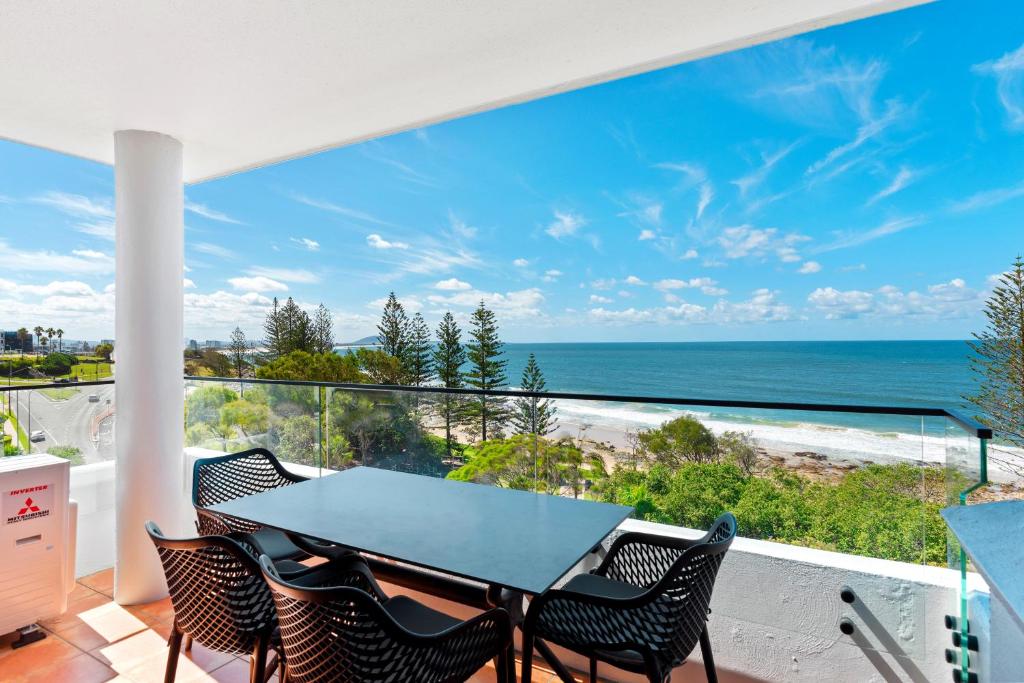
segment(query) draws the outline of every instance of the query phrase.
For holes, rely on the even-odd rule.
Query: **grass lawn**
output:
[[[28,453],[30,450],[30,445],[28,436],[21,427],[13,414],[9,413],[5,416],[11,423],[14,428],[14,430],[18,437],[18,441],[23,452]]]
[[[59,401],[67,400],[80,393],[79,389],[71,387],[64,387],[60,388],[50,388],[38,390],[43,394],[52,400]]]
[[[98,363],[82,363],[72,366],[70,374],[63,376],[70,378],[77,377],[82,381],[88,381],[107,378],[111,376],[111,364],[108,362],[100,362]]]

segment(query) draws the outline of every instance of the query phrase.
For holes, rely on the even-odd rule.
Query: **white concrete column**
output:
[[[115,343],[116,365],[116,539],[115,600],[121,604],[147,602],[167,595],[159,558],[143,527],[146,520],[153,520],[170,534],[177,534],[181,506],[183,443],[183,299],[184,221],[183,154],[181,142],[160,133],[130,130],[115,132],[116,240]]]

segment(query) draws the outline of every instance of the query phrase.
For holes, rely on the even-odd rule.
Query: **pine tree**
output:
[[[471,317],[470,341],[467,345],[467,358],[471,368],[466,375],[467,384],[477,389],[487,391],[507,388],[507,376],[505,370],[508,361],[501,358],[503,345],[498,335],[498,329],[494,313],[486,308],[482,301]],[[505,398],[485,394],[474,398],[467,408],[470,415],[480,421],[482,440],[486,441],[488,437],[488,426],[492,431],[492,437],[497,435],[508,418]]]
[[[976,341],[969,343],[975,355],[970,360],[972,369],[979,379],[978,393],[964,398],[980,410],[979,420],[992,428],[996,435],[1018,447],[1024,447],[1024,260],[1018,255],[1011,270],[1001,276],[985,306],[985,313],[988,323],[984,332],[974,335]],[[993,455],[992,459],[998,461],[1019,476],[1024,476],[1024,463],[1018,457],[1010,456],[1011,462]]]
[[[437,329],[437,337],[438,343],[433,352],[433,364],[441,385],[446,388],[462,388],[464,383],[462,368],[466,360],[466,351],[461,342],[461,331],[451,313],[447,311]],[[463,421],[463,402],[458,395],[448,394],[440,394],[439,410],[445,422],[446,446],[449,459],[452,455],[452,428]]]
[[[283,343],[283,353],[287,354],[296,351],[303,351],[308,352],[312,351],[312,322],[308,313],[296,304],[290,296],[280,309]]]
[[[422,386],[430,382],[434,374],[431,345],[430,330],[421,314],[416,312],[410,325],[408,358],[409,362],[408,373],[408,384],[415,386]]]
[[[237,326],[231,334],[229,348],[229,357],[238,377],[242,379],[250,349],[248,342],[243,331]]]
[[[556,430],[558,426],[556,415],[557,411],[550,400],[533,397],[515,398],[511,421],[517,433],[545,436]],[[523,371],[521,382],[522,391],[540,393],[546,391],[546,381],[533,353],[530,353],[527,363]]]
[[[405,369],[409,366],[410,327],[409,320],[402,305],[397,299],[394,292],[391,292],[386,302],[378,329],[381,347],[384,352],[398,359]]]
[[[312,351],[316,353],[331,353],[334,348],[333,325],[333,318],[328,308],[321,303],[313,317],[311,328],[311,333]]]
[[[264,335],[265,333],[264,345],[266,349],[266,355],[269,360],[273,360],[285,354],[284,347],[284,332],[278,298],[274,297],[271,310],[267,314],[264,324]]]

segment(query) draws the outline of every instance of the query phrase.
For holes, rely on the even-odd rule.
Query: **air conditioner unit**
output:
[[[59,616],[66,611],[69,596],[75,585],[75,547],[77,516],[77,504],[69,498],[69,478],[70,462],[45,453],[0,458],[0,590],[0,635],[20,629],[23,637],[13,645],[17,647],[43,637],[43,632],[34,626],[38,621]]]

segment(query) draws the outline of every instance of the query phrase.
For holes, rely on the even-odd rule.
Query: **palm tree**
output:
[[[43,327],[37,325],[33,330],[36,336],[37,340],[37,344],[41,347],[43,344],[42,339],[44,331]]]
[[[48,342],[52,340],[52,339],[55,335],[56,331],[54,328],[51,327],[46,329],[47,339]],[[51,346],[51,352],[52,350],[52,344]]]
[[[55,333],[58,339],[58,350],[62,352],[62,339],[64,332],[61,328],[56,328]]]

